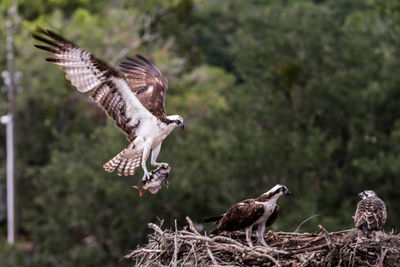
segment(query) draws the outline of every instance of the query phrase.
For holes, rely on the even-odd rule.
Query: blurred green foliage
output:
[[[281,215],[273,226],[275,230],[293,231],[310,216],[318,215],[302,225],[299,231],[316,231],[316,224],[322,224],[331,231],[352,227],[358,192],[372,188],[386,202],[388,210],[387,231],[396,228],[400,221],[399,195],[400,151],[400,64],[399,6],[396,1],[365,0],[315,1],[214,1],[181,0],[127,1],[56,0],[28,1],[20,0],[18,26],[15,42],[17,56],[16,69],[23,74],[16,97],[18,110],[16,128],[18,192],[19,242],[11,248],[5,241],[5,221],[0,225],[0,266],[127,266],[131,263],[120,260],[124,255],[146,240],[147,223],[163,219],[166,227],[173,225],[175,219],[183,226],[185,215],[200,223],[203,218],[221,213],[241,199],[258,196],[277,183],[284,183],[294,191],[294,196],[280,199]],[[42,60],[49,55],[34,48],[31,34],[38,26],[53,29],[115,66],[126,56],[140,53],[151,57],[170,81],[166,104],[168,114],[180,114],[185,120],[185,131],[175,131],[164,141],[160,159],[171,164],[170,187],[154,195],[145,194],[141,199],[131,186],[139,182],[141,175],[122,177],[104,172],[101,165],[127,145],[125,137],[95,104],[91,103],[85,95],[77,93],[57,67]],[[1,125],[0,138],[0,182],[5,183],[5,131]],[[7,112],[6,93],[2,88],[0,96],[0,115]],[[6,36],[6,16],[0,18],[0,36]],[[0,3],[1,12],[5,14],[11,0]],[[7,68],[4,56],[0,61],[1,70]],[[0,46],[0,53],[5,55],[5,46]]]

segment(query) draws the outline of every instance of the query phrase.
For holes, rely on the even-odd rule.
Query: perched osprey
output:
[[[38,34],[33,34],[34,38],[48,45],[34,45],[38,48],[54,53],[54,57],[45,59],[58,65],[66,72],[66,78],[82,93],[88,92],[91,99],[104,109],[108,116],[115,120],[117,126],[125,133],[130,144],[122,151],[103,166],[106,171],[111,172],[118,168],[117,175],[134,175],[137,167],[141,165],[144,171],[143,182],[151,177],[145,165],[151,150],[151,165],[168,167],[168,163],[160,163],[156,161],[160,151],[162,141],[177,127],[184,128],[183,119],[178,115],[166,115],[164,103],[168,82],[156,66],[143,56],[139,55],[134,58],[128,58],[120,64],[121,70],[125,78],[115,69],[93,55],[57,34],[49,30],[39,30]]]
[[[373,231],[377,231],[382,230],[384,224],[385,224],[387,217],[386,207],[384,202],[378,197],[374,191],[370,190],[367,190],[360,193],[359,192],[359,196],[362,200],[358,203],[356,212],[354,218],[354,223],[356,228],[362,231],[365,235],[369,235]]]
[[[234,205],[225,213],[219,216],[206,219],[204,222],[217,221],[217,228],[210,233],[217,234],[224,231],[233,231],[243,229],[245,229],[246,235],[246,240],[249,246],[253,247],[251,240],[251,234],[253,226],[257,226],[257,232],[258,242],[265,246],[269,246],[265,243],[264,236],[264,232],[266,227],[271,225],[277,218],[279,211],[279,207],[276,203],[280,196],[285,195],[290,195],[291,191],[286,186],[278,184],[268,191],[257,198],[244,200]]]

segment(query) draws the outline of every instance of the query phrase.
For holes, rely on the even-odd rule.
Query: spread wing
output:
[[[364,230],[381,230],[383,226],[386,221],[387,216],[386,209],[384,202],[380,198],[376,197],[369,197],[362,200],[358,203],[356,213],[354,219],[355,227]]]
[[[54,57],[45,59],[60,66],[66,73],[66,78],[81,92],[88,92],[91,99],[104,109],[108,116],[115,120],[117,126],[128,135],[128,140],[132,142],[135,138],[135,130],[139,125],[142,120],[152,116],[143,106],[131,90],[126,82],[120,75],[117,70],[111,67],[104,62],[93,55],[57,34],[49,30],[39,30],[37,34],[33,34],[33,37],[47,45],[35,45],[37,48],[54,53]]]
[[[128,57],[125,61],[120,64],[121,70],[125,75],[127,81],[130,87],[143,105],[145,107],[155,116],[160,120],[164,120],[166,116],[164,101],[165,103],[165,96],[168,85],[168,81],[162,74],[156,66],[143,56],[137,55],[136,58],[132,58]]]
[[[252,201],[244,201],[236,204],[229,209],[223,218],[219,222],[217,227],[218,231],[233,231],[245,228],[253,224],[256,220],[262,216],[264,212],[264,208],[262,204],[256,204],[254,200]]]

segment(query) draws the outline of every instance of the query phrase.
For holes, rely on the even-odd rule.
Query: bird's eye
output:
[[[178,120],[176,120],[175,123],[178,124],[181,122]]]

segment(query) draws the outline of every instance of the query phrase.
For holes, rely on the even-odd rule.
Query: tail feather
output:
[[[125,168],[123,174],[126,176],[130,175],[130,168]],[[131,158],[129,159],[128,159],[125,166],[131,166],[131,165],[133,161],[133,159]]]
[[[216,224],[224,217],[225,213],[217,216],[207,218],[202,221],[205,223],[210,222],[214,222]],[[218,225],[216,228],[212,229],[209,233],[214,235],[218,235],[221,231],[218,229]]]
[[[207,218],[202,221],[204,222],[218,222],[221,218],[222,220],[223,215],[218,215],[218,216]]]
[[[126,153],[129,155],[125,155],[125,149],[118,154],[110,160],[103,165],[104,169],[108,172],[113,172],[116,168],[117,170],[117,174],[120,176],[125,175],[123,176],[134,175],[135,173],[136,168],[140,166],[142,157],[141,154],[131,155],[130,153]]]
[[[125,172],[124,172],[128,159],[124,157],[121,160],[121,161],[118,167],[117,172],[118,176],[122,176],[122,172],[125,176]]]
[[[120,163],[123,156],[123,151],[122,151],[102,166],[108,172],[112,172],[117,168]]]
[[[218,228],[215,228],[213,229],[208,233],[215,235],[218,235],[221,231],[218,230]]]

